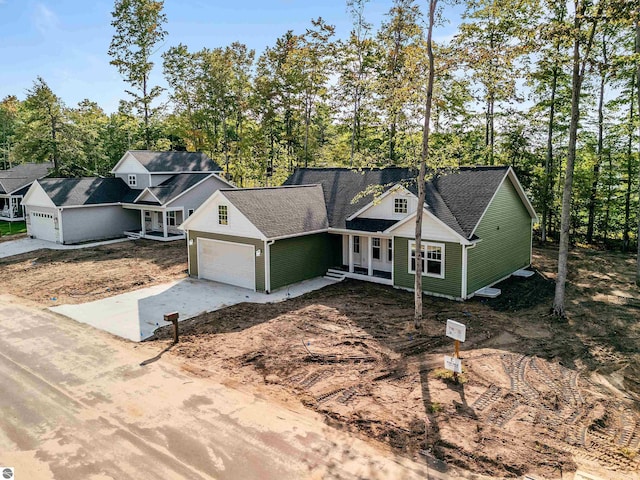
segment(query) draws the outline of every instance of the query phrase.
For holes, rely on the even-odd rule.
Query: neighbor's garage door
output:
[[[199,278],[202,278],[255,290],[255,247],[250,245],[198,238],[198,266]]]
[[[54,242],[57,241],[57,232],[55,228],[54,218],[54,214],[34,211],[30,211],[30,235],[35,238]]]

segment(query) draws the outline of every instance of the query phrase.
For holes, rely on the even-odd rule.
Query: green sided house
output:
[[[297,169],[281,187],[246,189],[218,190],[180,227],[187,232],[190,275],[260,291],[269,292],[293,283],[327,274],[337,278],[353,278],[412,290],[416,261],[423,262],[423,288],[425,293],[460,300],[477,295],[496,294],[490,287],[531,264],[532,226],[537,215],[511,167],[464,167],[455,172],[435,177],[426,184],[426,201],[423,207],[422,245],[417,249],[414,241],[415,219],[418,206],[415,172],[404,168],[390,168],[359,171],[340,168],[316,169]],[[377,186],[377,197],[358,195]]]

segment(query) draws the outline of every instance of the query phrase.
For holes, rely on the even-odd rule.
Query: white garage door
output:
[[[255,246],[242,244],[198,238],[198,266],[199,278],[202,278],[255,290]]]
[[[54,214],[35,211],[30,211],[30,225],[29,232],[32,237],[53,242],[57,241],[57,230],[55,229]]]

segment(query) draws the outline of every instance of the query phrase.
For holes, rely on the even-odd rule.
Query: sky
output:
[[[126,98],[125,90],[127,86],[114,66],[109,65],[110,58],[107,53],[113,32],[112,21],[113,0],[0,0],[0,99],[13,94],[23,99],[36,77],[41,76],[66,105],[71,107],[86,98],[96,102],[108,113],[116,111],[120,99]],[[338,39],[347,37],[352,25],[344,0],[185,0],[164,0],[164,12],[167,17],[167,37],[154,56],[155,66],[151,76],[152,84],[166,85],[162,77],[161,54],[170,47],[183,42],[192,51],[207,48],[223,47],[237,40],[256,50],[256,58],[268,46],[289,30],[303,34],[313,18],[322,17],[328,23],[335,26]],[[365,18],[377,28],[391,7],[392,0],[370,0],[365,9]],[[450,21],[437,29],[436,38],[446,38],[452,35],[459,21],[459,14],[454,10],[444,11]],[[428,2],[422,1],[424,13]]]

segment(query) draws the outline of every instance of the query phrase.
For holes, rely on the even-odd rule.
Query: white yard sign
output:
[[[444,358],[444,365],[445,369],[450,370],[456,373],[462,373],[462,367],[461,360],[457,358],[445,355]]]
[[[448,319],[446,326],[446,336],[454,339],[463,342],[465,341],[466,327],[464,324]]]

